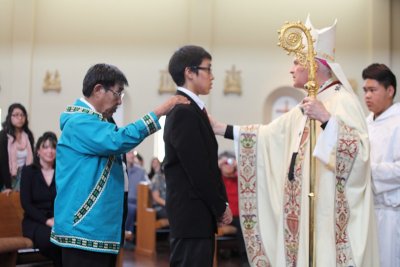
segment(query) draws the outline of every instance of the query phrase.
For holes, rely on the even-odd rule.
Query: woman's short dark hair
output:
[[[367,79],[371,79],[377,81],[387,89],[389,86],[393,86],[394,90],[393,98],[395,97],[396,91],[397,82],[396,81],[396,77],[393,73],[385,64],[373,63],[363,70],[362,75],[363,80]]]
[[[96,84],[100,84],[104,86],[108,91],[108,88],[117,84],[121,84],[128,86],[128,82],[124,74],[115,66],[103,63],[100,63],[90,67],[85,76],[83,82],[83,87],[82,91],[84,96],[88,97],[91,95]]]
[[[38,155],[38,152],[39,150],[46,141],[49,141],[50,145],[54,148],[56,148],[57,144],[57,138],[56,134],[50,131],[46,131],[48,132],[43,133],[43,135],[38,138],[35,148],[34,159],[34,164],[38,167],[40,168],[40,159]],[[53,166],[54,168],[55,166],[55,161]]]
[[[169,62],[169,72],[172,78],[177,86],[181,86],[185,83],[185,79],[184,72],[187,67],[196,67],[200,65],[204,59],[212,60],[211,55],[203,48],[198,46],[188,45],[189,46],[184,46],[180,48],[174,53]],[[196,73],[198,72],[198,69],[193,68],[192,70]]]

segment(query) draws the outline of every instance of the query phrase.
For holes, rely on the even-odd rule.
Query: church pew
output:
[[[218,265],[218,243],[232,240],[236,239],[236,235],[237,231],[236,227],[232,225],[224,225],[218,227],[218,231],[216,235],[215,241],[215,245],[214,258],[213,267],[217,267]]]
[[[0,193],[0,267],[15,267],[16,265],[34,263],[50,263],[50,260],[40,254],[38,249],[33,247],[33,243],[31,239],[22,236],[22,223],[24,211],[21,205],[19,192],[13,192],[8,196],[5,194]],[[117,262],[116,267],[122,267],[123,255],[123,250],[121,250],[117,258]]]
[[[168,219],[156,219],[156,211],[152,207],[152,202],[150,186],[149,182],[140,182],[137,187],[137,191],[136,232],[136,244],[135,253],[151,256],[156,254],[156,231],[169,225]]]
[[[18,250],[27,249],[33,249],[33,242],[28,238],[22,236],[22,227],[21,225],[23,217],[23,210],[21,206],[19,192],[13,192],[7,196],[6,194],[0,193],[0,258],[1,266],[16,266],[17,260]]]
[[[158,229],[168,226],[169,224],[167,219],[156,219],[156,211],[152,207],[152,202],[150,186],[149,182],[142,182],[138,184],[137,190],[137,209],[136,232],[136,244],[135,253],[142,255],[152,256],[156,254],[156,233]],[[229,240],[233,238],[237,231],[236,227],[229,225],[219,226],[216,236],[215,243],[214,266],[217,266],[217,242],[220,241]]]

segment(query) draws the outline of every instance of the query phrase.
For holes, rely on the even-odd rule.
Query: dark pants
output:
[[[215,238],[213,235],[212,237],[203,239],[198,238],[194,239],[184,238],[171,238],[170,243],[171,254],[170,255],[170,267],[213,267],[213,261],[215,245]]]
[[[155,208],[156,212],[156,218],[159,219],[166,219],[168,218],[165,206],[163,207],[159,206]]]
[[[128,197],[127,202],[127,216],[125,222],[125,230],[134,232],[136,219],[137,202],[136,199],[129,199]]]
[[[236,235],[238,243],[240,256],[242,264],[243,263],[248,263],[247,253],[242,231],[240,223],[240,218],[238,217],[233,217],[233,219],[231,225],[235,226],[237,229],[237,233]]]
[[[62,261],[63,267],[115,267],[117,254],[103,253],[87,251],[79,249],[67,248],[62,248]]]
[[[53,261],[54,265],[54,266],[58,267],[61,266],[61,247],[58,246],[50,242],[50,237],[51,229],[49,226],[40,224],[42,225],[37,225],[34,235],[33,239],[34,245],[35,247],[39,248],[40,253],[49,258]]]
[[[122,224],[121,237],[121,248],[125,241],[125,224],[127,216],[128,206],[127,202],[128,192],[124,192],[123,212]]]

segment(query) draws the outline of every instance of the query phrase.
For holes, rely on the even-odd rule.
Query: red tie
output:
[[[207,117],[208,117],[208,116],[205,106],[202,110]]]

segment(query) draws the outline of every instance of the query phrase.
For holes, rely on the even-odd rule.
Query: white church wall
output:
[[[160,71],[167,68],[168,61],[175,49],[184,44],[196,44],[204,46],[213,56],[213,69],[215,78],[210,96],[203,97],[210,113],[220,120],[239,124],[263,122],[264,102],[270,93],[278,87],[291,85],[290,67],[292,58],[276,45],[278,41],[277,31],[285,21],[303,21],[309,12],[315,26],[319,28],[330,25],[338,18],[337,37],[337,57],[348,77],[355,80],[361,94],[362,79],[360,75],[362,68],[374,61],[394,61],[390,52],[390,6],[388,1],[362,0],[337,0],[334,5],[329,1],[309,0],[305,1],[223,0],[122,0],[118,1],[96,0],[38,0],[34,1],[16,0],[0,0],[0,103],[3,121],[9,104],[17,101],[23,103],[29,111],[31,127],[36,137],[50,129],[59,134],[58,117],[65,107],[81,95],[82,80],[88,68],[99,61],[117,65],[126,75],[130,83],[124,100],[123,119],[125,123],[135,120],[166,99],[168,95],[158,95]],[[233,65],[242,72],[242,95],[224,95],[223,90],[226,72]],[[58,92],[43,92],[42,87],[46,71],[56,71],[60,73],[62,90]],[[144,156],[147,169],[153,154],[154,137],[150,137],[137,148]],[[218,138],[221,150],[231,148],[231,142]]]

